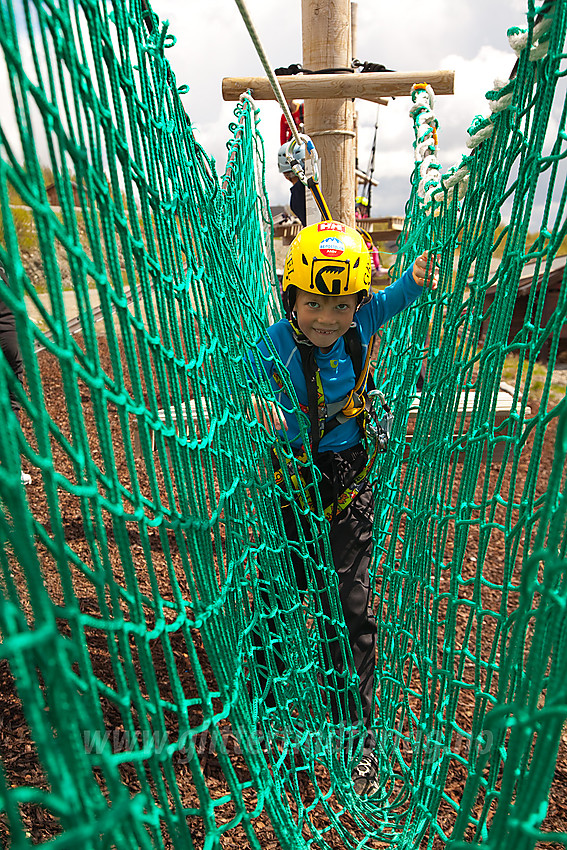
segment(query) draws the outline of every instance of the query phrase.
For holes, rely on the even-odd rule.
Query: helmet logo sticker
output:
[[[337,257],[345,251],[345,245],[340,239],[335,236],[330,236],[320,242],[319,250],[322,255],[326,257]]]
[[[329,263],[323,260],[313,260],[312,272],[311,289],[315,289],[323,295],[336,296],[348,291],[349,281],[349,264],[344,262]]]
[[[318,223],[317,228],[318,232],[329,230],[333,230],[331,231],[346,233],[346,227],[343,223],[332,221],[323,221]]]

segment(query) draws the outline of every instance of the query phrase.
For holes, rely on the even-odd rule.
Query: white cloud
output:
[[[486,117],[491,114],[489,105],[486,99],[486,93],[494,88],[495,81],[499,79],[505,81],[509,79],[516,57],[512,51],[500,51],[488,45],[483,45],[474,59],[468,60],[454,54],[446,57],[443,61],[445,65],[455,70],[455,94],[449,99],[440,97],[437,101],[437,113],[440,124],[440,147],[444,170],[454,164],[466,150],[467,131],[476,115]],[[448,157],[449,161],[445,162],[443,157]]]
[[[435,97],[435,113],[439,122],[439,142],[438,155],[443,171],[460,162],[462,155],[469,152],[466,146],[467,130],[476,114],[488,116],[490,112],[485,93],[492,88],[496,77],[507,79],[516,58],[512,51],[500,51],[485,44],[471,60],[452,54],[439,59],[439,67],[455,70],[455,95]],[[373,194],[373,202],[379,206],[379,214],[401,214],[409,193],[409,179],[412,173],[414,161],[413,143],[414,139],[413,124],[409,114],[411,103],[410,98],[396,98],[386,107],[380,107],[375,176],[380,182],[380,186]],[[361,100],[358,104],[359,120],[359,161],[366,168],[371,147],[376,116],[376,107]]]
[[[393,4],[378,3],[374,0],[358,0],[357,57],[364,61],[380,62],[394,69],[423,71],[447,68],[456,70],[456,94],[437,98],[436,110],[440,124],[440,157],[444,171],[465,153],[466,131],[476,113],[489,114],[484,96],[496,77],[508,74],[516,58],[507,43],[506,28],[525,24],[525,1],[517,0],[460,0],[458,8],[449,0],[432,0],[427,4],[406,0]],[[223,102],[221,90],[222,77],[265,74],[234,0],[209,0],[205,3],[194,0],[153,0],[152,7],[161,20],[169,20],[169,32],[177,38],[176,45],[166,51],[178,85],[186,84],[190,87],[182,102],[192,122],[197,140],[215,161],[221,175],[226,164],[226,146],[235,103]],[[400,214],[409,192],[409,181],[413,167],[413,128],[409,116],[410,98],[399,98],[380,110],[375,177],[381,181],[375,196],[384,212]],[[273,68],[302,61],[301,0],[288,0],[284,5],[274,0],[247,0],[248,9]],[[277,170],[276,155],[279,144],[280,109],[275,102],[262,102],[260,130],[266,145],[268,191],[272,205],[288,202],[289,186]],[[376,105],[357,100],[359,116],[359,164],[367,166],[376,115]],[[11,98],[0,76],[0,102]]]
[[[507,42],[506,31],[509,26],[526,23],[524,0],[501,0],[495,9],[492,0],[462,0],[457,10],[451,0],[431,0],[427,5],[409,0],[396,4],[377,4],[375,0],[358,0],[357,57],[363,61],[379,62],[397,70],[421,70],[452,69],[456,72],[455,95],[438,97],[436,107],[440,124],[440,157],[444,169],[452,166],[466,150],[466,131],[476,113],[489,114],[484,94],[493,86],[494,77],[509,74],[516,57]],[[265,75],[235,2],[211,0],[206,4],[180,4],[171,0],[154,0],[153,7],[160,17],[170,19],[170,29],[178,38],[178,44],[167,53],[179,83],[189,83],[190,91],[183,101],[196,129],[196,136],[222,173],[232,107],[222,101],[221,82],[224,76]],[[381,108],[375,176],[382,182],[374,197],[396,214],[401,212],[409,191],[409,180],[413,166],[413,126],[408,114],[410,99],[400,98]],[[283,6],[273,0],[248,0],[248,10],[273,68],[301,61],[301,0],[290,0]],[[279,146],[280,109],[275,102],[261,102],[261,130],[267,149],[267,184],[271,204],[288,203],[290,189],[277,170],[276,153]],[[376,105],[357,100],[359,116],[359,163],[365,168],[368,162],[376,113]],[[190,49],[182,49],[190,32]]]

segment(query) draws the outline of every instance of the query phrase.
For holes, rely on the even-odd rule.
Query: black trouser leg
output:
[[[18,380],[23,383],[24,364],[18,342],[16,330],[3,330],[0,334],[0,346],[5,357]],[[19,418],[20,406],[15,395],[10,391],[10,400],[12,409]]]
[[[373,494],[366,480],[355,499],[331,521],[329,531],[332,556],[338,579],[339,597],[353,657],[354,666],[360,680],[360,695],[362,714],[360,718],[353,698],[345,700],[348,677],[340,644],[333,620],[327,588],[323,585],[325,574],[316,570],[316,578],[320,596],[322,612],[325,616],[325,630],[329,655],[327,662],[336,673],[341,684],[338,694],[330,692],[330,710],[335,722],[340,724],[341,718],[365,736],[365,750],[372,749],[375,743],[372,731],[374,678],[377,628],[375,618],[370,606],[371,596],[369,569],[372,552]],[[367,457],[360,446],[341,454],[326,453],[317,460],[323,477],[320,485],[323,507],[332,504],[335,495],[339,495],[352,483],[356,472],[364,467]],[[293,510],[289,507],[282,510],[286,534],[289,542],[298,541],[300,535]],[[299,590],[307,588],[304,560],[292,551],[292,560]],[[310,553],[317,563],[320,559],[321,546],[312,541],[313,533],[306,519],[301,524]],[[256,662],[265,666],[265,653],[261,648],[256,654]],[[267,624],[271,633],[276,633],[275,619],[269,618]],[[277,672],[283,673],[283,663],[276,657]]]
[[[354,666],[360,681],[359,687],[362,712],[362,719],[358,717],[354,704],[350,704],[347,716],[354,722],[361,720],[366,732],[366,748],[371,749],[375,743],[371,728],[373,716],[373,699],[377,630],[375,617],[371,607],[371,591],[369,569],[372,552],[373,494],[366,482],[355,500],[331,522],[330,539],[335,568],[338,576],[339,595],[352,653]],[[336,665],[339,670],[342,665],[342,657],[335,642]]]

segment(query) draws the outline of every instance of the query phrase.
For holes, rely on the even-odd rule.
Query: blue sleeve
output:
[[[257,381],[269,380],[274,364],[272,355],[266,343],[263,339],[259,339],[253,348],[248,351],[244,363],[245,367],[250,371]]]
[[[370,303],[363,308],[369,312],[372,334],[382,325],[414,302],[424,291],[422,287],[415,283],[413,276],[413,263],[401,277],[384,289],[374,294]]]
[[[281,390],[281,379],[279,375],[278,358],[283,359],[289,356],[288,346],[286,346],[286,320],[281,320],[266,329],[266,335],[271,341],[275,349],[276,359],[274,359],[274,353],[269,346],[265,337],[258,339],[254,347],[248,351],[245,361],[245,365],[259,382],[267,379],[275,393]]]

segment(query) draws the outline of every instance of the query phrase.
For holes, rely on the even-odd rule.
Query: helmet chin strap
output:
[[[297,317],[295,311],[292,311],[288,317],[288,320],[292,328],[294,336],[296,343],[303,345],[308,345],[313,346],[313,344],[306,336],[300,328],[297,322]]]

